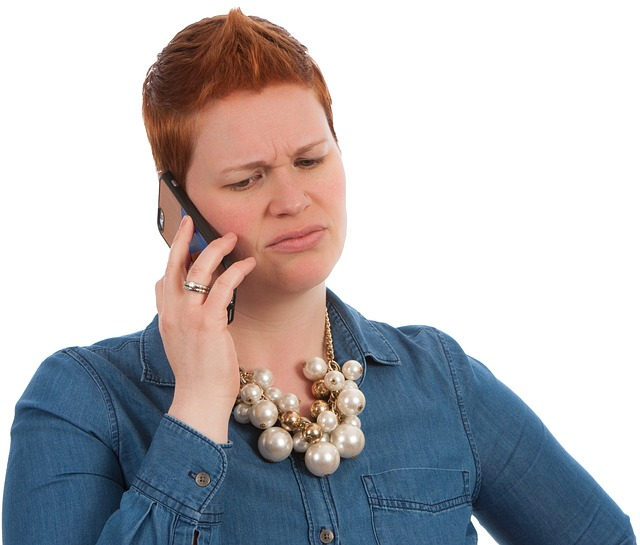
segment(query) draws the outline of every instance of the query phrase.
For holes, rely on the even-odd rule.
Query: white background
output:
[[[638,459],[638,345],[640,326],[638,183],[640,179],[640,7],[636,1],[609,1],[359,2],[241,1],[234,2],[118,0],[107,2],[3,2],[0,15],[1,87],[1,244],[2,380],[0,384],[0,462],[5,462],[14,405],[40,361],[56,349],[142,329],[154,315],[154,283],[163,273],[167,250],[156,231],[156,178],[140,115],[140,92],[145,73],[163,46],[185,25],[239,4],[245,13],[263,16],[287,28],[307,46],[324,71],[334,98],[335,122],[348,175],[350,221],[347,248],[328,285],[365,315],[395,324],[428,323],[449,333],[527,401],[574,456],[578,458],[640,527]],[[480,543],[493,543],[483,532]]]

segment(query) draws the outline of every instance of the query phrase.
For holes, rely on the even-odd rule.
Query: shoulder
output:
[[[139,377],[141,373],[140,353],[145,330],[121,336],[108,338],[87,346],[72,346],[64,348],[54,353],[44,360],[36,373],[36,377],[42,373],[57,375],[70,373],[77,374],[85,373],[91,376],[108,374],[116,371],[129,375],[134,374]]]
[[[123,408],[134,406],[138,412],[143,402],[140,393],[146,395],[151,386],[144,384],[143,356],[145,352],[145,345],[152,344],[146,337],[154,337],[154,321],[146,330],[103,340],[87,346],[75,346],[62,349],[52,354],[41,363],[17,403],[13,429],[29,430],[42,429],[55,430],[59,433],[83,432],[99,439],[105,444],[117,446]]]
[[[427,366],[441,373],[445,373],[448,379],[452,381],[459,395],[468,395],[470,391],[481,389],[488,383],[496,379],[486,366],[472,356],[468,355],[459,342],[447,333],[435,327],[427,325],[410,325],[395,327],[385,323],[373,322],[375,326],[383,335],[400,356],[400,360],[412,367],[419,366]]]
[[[139,381],[143,374],[143,360],[145,337],[152,336],[155,320],[144,330],[121,336],[109,338],[87,346],[73,346],[64,348],[50,355],[38,367],[18,405],[37,404],[42,408],[47,407],[51,408],[63,400],[75,400],[74,405],[89,405],[98,401],[108,404],[109,391],[117,389],[119,384],[126,382]]]
[[[380,363],[395,364],[419,364],[423,362],[436,362],[440,365],[445,364],[461,370],[479,365],[475,360],[469,358],[461,346],[452,336],[433,326],[421,324],[397,326],[387,323],[366,318],[355,309],[342,301],[333,293],[329,291],[329,302],[340,328],[347,331],[364,356],[372,358]]]

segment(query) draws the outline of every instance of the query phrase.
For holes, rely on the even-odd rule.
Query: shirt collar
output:
[[[366,319],[356,310],[343,302],[331,291],[327,289],[327,304],[332,330],[336,360],[340,363],[350,359],[355,359],[364,363],[369,360],[386,365],[397,365],[401,364],[399,356],[380,331],[375,322]],[[172,387],[175,383],[174,375],[165,354],[158,326],[157,315],[141,335],[140,352],[142,370],[141,381]]]
[[[172,386],[175,385],[175,378],[165,353],[158,325],[158,316],[156,315],[153,320],[141,334],[140,350],[140,354],[142,369],[141,381],[154,383],[160,385]]]
[[[381,364],[392,365],[397,365],[401,363],[398,355],[391,345],[383,335],[376,323],[365,318],[356,310],[343,302],[331,291],[327,289],[327,304],[331,325],[337,362],[341,363],[349,359],[355,359],[362,362],[371,359]]]

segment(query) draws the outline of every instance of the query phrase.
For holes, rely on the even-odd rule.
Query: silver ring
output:
[[[184,289],[188,291],[205,294],[209,294],[211,287],[191,281],[185,281],[183,284]]]

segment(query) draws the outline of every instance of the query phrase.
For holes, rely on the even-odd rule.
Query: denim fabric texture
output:
[[[579,464],[567,454],[533,412],[479,362],[466,355],[454,340],[434,328],[421,326],[396,327],[369,321],[328,291],[327,298],[337,360],[358,359],[366,368],[359,384],[368,401],[361,419],[367,446],[357,459],[343,460],[335,475],[318,479],[306,470],[302,456],[295,453],[280,463],[268,463],[257,452],[258,429],[231,421],[229,444],[216,444],[166,413],[173,396],[174,377],[163,349],[156,318],[144,331],[80,348],[68,348],[53,355],[42,364],[17,405],[4,495],[3,533],[4,545],[86,545],[90,544],[193,545],[196,530],[199,544],[319,544],[321,532],[331,530],[334,545],[409,545],[413,544],[468,545],[478,542],[470,517],[475,515],[500,543],[536,545],[630,545],[636,543],[628,518]],[[204,471],[211,481],[202,487],[195,477]]]

